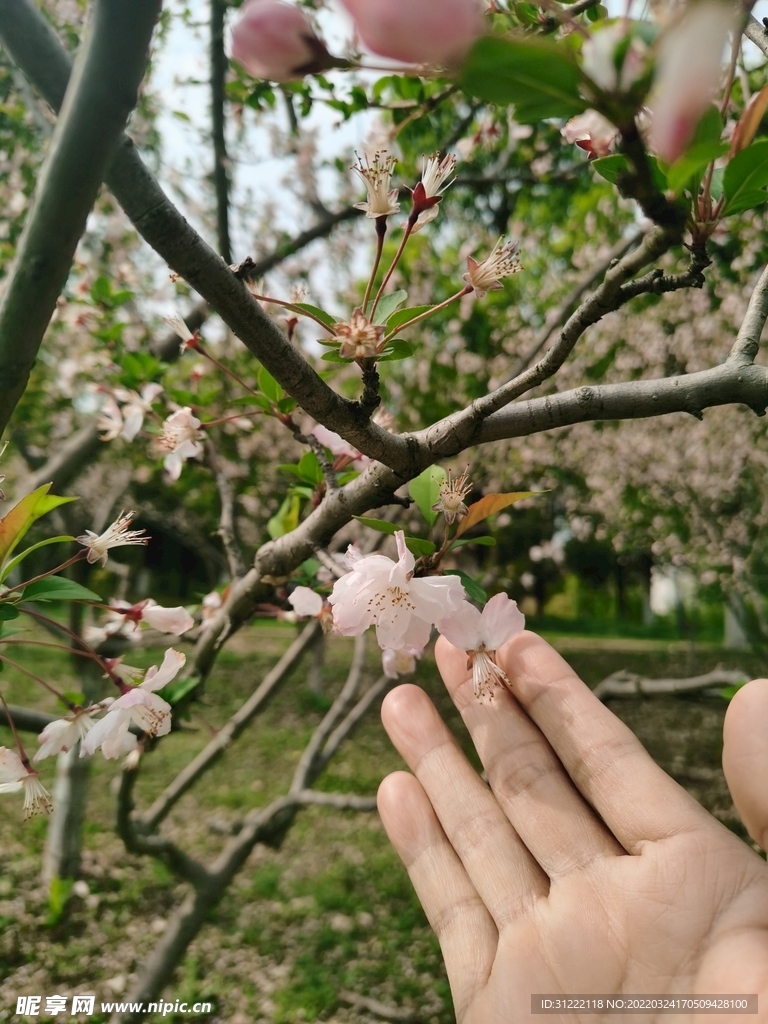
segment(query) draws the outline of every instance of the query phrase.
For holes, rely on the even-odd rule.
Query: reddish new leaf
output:
[[[468,514],[460,521],[456,534],[456,539],[481,521],[513,504],[542,492],[510,492],[486,495],[473,504],[469,506]]]

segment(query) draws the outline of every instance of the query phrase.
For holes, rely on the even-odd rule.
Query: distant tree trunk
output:
[[[57,760],[56,774],[53,787],[54,810],[49,823],[42,865],[42,876],[45,883],[50,884],[54,878],[73,878],[78,874],[80,866],[82,841],[82,828],[87,796],[87,784],[91,759],[79,757],[79,743],[68,752],[60,754]]]
[[[308,687],[313,693],[322,694],[325,689],[324,667],[325,655],[325,636],[322,631],[319,631],[309,650],[310,664],[307,679]]]

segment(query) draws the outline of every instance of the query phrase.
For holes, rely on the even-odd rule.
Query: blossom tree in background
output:
[[[168,197],[142,157],[141,108],[132,122],[160,0],[96,0],[74,62],[32,0],[6,0],[0,10],[0,40],[32,112],[57,121],[5,278],[0,309],[0,422],[27,468],[12,475],[22,497],[1,520],[0,659],[15,641],[4,624],[26,614],[48,619],[35,602],[59,599],[106,612],[93,634],[67,627],[73,646],[120,693],[75,703],[61,693],[67,716],[45,724],[37,754],[2,748],[2,790],[24,792],[27,812],[47,811],[49,799],[35,767],[52,754],[126,756],[117,816],[128,850],[157,858],[188,884],[190,893],[128,998],[147,1002],[159,991],[256,842],[280,841],[301,807],[311,802],[368,810],[369,798],[316,792],[312,784],[357,722],[399,675],[414,672],[435,627],[467,655],[477,697],[487,704],[507,682],[494,651],[523,628],[523,616],[497,583],[490,598],[474,567],[495,541],[491,517],[534,504],[567,465],[616,538],[657,528],[657,518],[629,508],[628,491],[654,492],[655,514],[693,493],[687,514],[703,525],[723,490],[708,479],[722,453],[707,437],[694,452],[679,444],[644,451],[636,433],[603,432],[606,422],[652,419],[646,438],[687,416],[727,425],[749,450],[739,484],[761,464],[764,441],[747,417],[766,413],[766,368],[756,360],[768,309],[768,273],[759,261],[764,232],[757,213],[768,198],[768,141],[760,135],[767,99],[764,71],[742,60],[740,27],[729,5],[707,0],[664,21],[608,17],[598,3],[528,5],[474,0],[343,0],[355,31],[344,54],[329,52],[313,5],[249,0],[232,21],[231,67],[224,56],[224,4],[211,0],[211,79],[215,250]],[[357,638],[349,677],[307,746],[285,795],[250,818],[209,869],[158,832],[165,816],[255,715],[324,628]],[[133,809],[133,788],[157,744],[173,742],[174,712],[195,699],[226,642],[258,612],[307,621],[302,634],[221,733],[143,813]],[[279,95],[286,106],[300,169],[292,183],[318,222],[266,253],[232,252],[232,215],[247,217],[231,185],[237,163],[226,122],[272,106]],[[217,518],[210,593],[199,608],[161,608],[149,592],[104,604],[97,593],[57,572],[107,564],[113,547],[146,545],[140,522],[173,523],[193,546]],[[140,301],[151,272],[123,288],[111,238],[95,271],[85,260],[94,207],[108,235],[116,205],[172,276],[178,307],[159,337],[160,315]],[[349,120],[374,108],[388,115],[379,135],[350,162],[331,213],[320,197],[315,155],[300,120],[318,102]],[[25,578],[14,549],[30,525],[50,513],[77,518],[54,493],[70,486],[102,499],[107,514],[42,541],[82,545],[66,562]],[[368,247],[369,271],[358,283],[350,273],[338,298],[309,302],[297,252],[345,224],[350,226],[349,254]],[[188,657],[173,646],[143,675],[100,646],[136,642],[140,625],[179,636],[196,628]],[[721,519],[699,546],[720,551],[750,595],[744,553],[755,533]],[[372,625],[382,654],[382,677],[361,694],[362,637]],[[767,33],[748,18],[745,35],[768,54]],[[201,330],[215,310],[227,337],[221,343]],[[721,292],[738,254],[737,284],[724,304]],[[573,491],[563,489],[563,512],[584,513]],[[270,211],[263,209],[258,238],[270,237]],[[33,414],[47,404],[54,431]],[[35,163],[32,143],[13,158]],[[114,504],[133,506],[109,524]]]

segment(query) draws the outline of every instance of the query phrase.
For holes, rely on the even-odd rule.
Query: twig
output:
[[[66,106],[52,138],[0,306],[0,430],[1,434],[25,388],[43,337],[69,273],[74,253],[108,166],[110,157],[137,99],[138,88],[145,71],[150,38],[161,7],[161,0],[98,0],[77,60]],[[0,29],[5,43],[8,21],[13,19],[14,0],[5,0],[0,9]]]
[[[293,669],[312,642],[320,627],[318,621],[311,621],[276,664],[267,674],[251,696],[218,732],[212,741],[186,766],[140,818],[142,831],[153,832],[178,801],[210,766],[218,760],[249,723],[264,707],[267,701]]]
[[[318,765],[320,772],[329,763],[343,741],[349,736],[371,707],[386,691],[395,685],[397,681],[382,675],[361,697],[329,737],[318,759]]]
[[[234,509],[235,496],[229,480],[223,470],[217,456],[210,434],[207,434],[205,443],[206,460],[214,476],[221,503],[220,521],[218,533],[222,540],[229,568],[230,576],[233,580],[242,577],[246,571],[243,553],[236,530],[235,507]]]
[[[7,709],[0,705],[0,723],[11,727],[8,712],[18,730],[40,734],[49,723],[57,720],[58,716],[13,705],[9,705]]]
[[[298,804],[305,805],[327,806],[343,810],[372,811],[377,809],[377,802],[375,797],[365,797],[353,794],[329,792],[324,792],[313,790],[300,790],[292,795]]]
[[[403,1024],[409,1024],[418,1020],[418,1014],[411,1009],[392,1006],[383,1003],[370,997],[363,996],[353,992],[341,989],[338,993],[339,1000],[352,1006],[365,1010],[386,1021],[399,1022]]]

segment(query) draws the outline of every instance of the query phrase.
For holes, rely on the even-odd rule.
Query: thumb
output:
[[[765,781],[768,776],[768,679],[757,679],[740,688],[731,701],[725,716],[724,731],[723,768],[728,786],[735,805],[751,837],[765,850],[768,846],[768,792]]]

